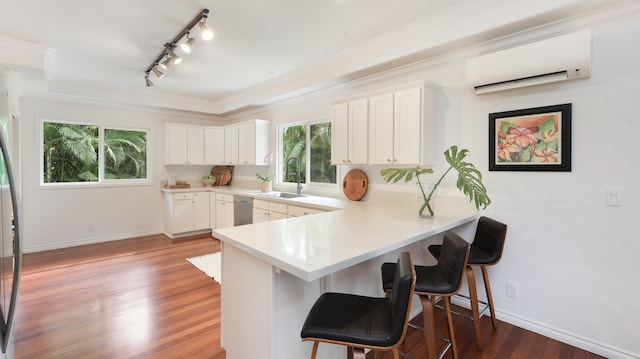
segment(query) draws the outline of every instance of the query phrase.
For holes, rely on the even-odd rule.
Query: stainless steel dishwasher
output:
[[[234,195],[234,226],[249,224],[253,224],[253,198],[239,195]]]

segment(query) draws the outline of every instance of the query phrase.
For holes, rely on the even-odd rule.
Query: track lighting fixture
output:
[[[187,40],[180,45],[182,50],[186,53],[191,53],[191,51],[194,41],[195,43],[195,38],[193,37],[189,37],[189,32],[186,33],[186,38]]]
[[[145,71],[145,82],[147,87],[154,86],[149,77],[150,72],[153,72],[160,80],[165,74],[159,69],[168,70],[171,64],[179,64],[183,59],[174,52],[179,43],[181,48],[186,54],[191,52],[196,39],[190,35],[194,28],[198,25],[199,31],[202,39],[209,40],[213,38],[215,34],[206,26],[206,21],[209,11],[208,9],[203,9],[198,16],[193,19],[171,42],[165,43],[164,48],[162,51]],[[184,42],[180,42],[184,39]]]
[[[148,87],[152,87],[153,85],[153,84],[150,79],[149,77],[149,73],[147,71],[145,74],[145,78],[146,86]]]
[[[182,62],[182,58],[178,55],[175,52],[172,48],[168,48],[167,51],[168,56],[171,58],[171,62],[176,65],[180,64]]]
[[[164,73],[160,71],[157,67],[157,65],[153,67],[152,66],[152,70],[158,79],[162,78],[164,75]]]
[[[214,33],[210,30],[206,24],[206,16],[204,16],[204,18],[198,23],[200,30],[202,39],[205,40],[210,40],[214,37]]]
[[[164,70],[168,70],[171,64],[172,64],[172,60],[170,56],[167,53],[164,61],[160,62],[159,66],[163,68]]]

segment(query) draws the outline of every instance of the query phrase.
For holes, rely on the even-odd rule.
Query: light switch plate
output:
[[[607,206],[622,206],[623,193],[622,189],[614,188],[608,188],[606,192],[606,200]]]

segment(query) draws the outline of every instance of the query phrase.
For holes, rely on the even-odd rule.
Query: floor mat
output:
[[[191,263],[197,268],[202,271],[217,282],[221,284],[221,256],[219,252],[209,254],[190,258],[186,259]]]

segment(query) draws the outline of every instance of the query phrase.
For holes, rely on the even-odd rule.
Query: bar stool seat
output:
[[[448,343],[438,356],[442,357],[448,349],[452,350],[453,357],[457,359],[457,350],[450,308],[450,297],[460,290],[469,253],[470,244],[453,231],[447,231],[444,236],[441,252],[441,259],[436,266],[425,266],[415,265],[416,281],[414,292],[420,298],[423,308],[424,334],[428,359],[436,358],[435,351],[435,326],[433,316],[433,309],[436,297],[442,297],[445,305],[449,333]],[[382,269],[383,290],[394,293],[396,289],[392,280],[396,267],[394,263],[383,263]]]
[[[314,341],[311,358],[316,359],[319,342],[344,345],[348,347],[348,358],[365,358],[364,349],[383,350],[392,351],[395,359],[399,358],[398,348],[404,340],[408,321],[415,283],[416,276],[411,255],[407,252],[403,252],[399,257],[396,265],[399,269],[391,280],[397,290],[390,296],[377,298],[350,294],[328,292],[321,295],[310,310],[301,331],[302,341]]]
[[[507,225],[485,216],[479,218],[474,239],[471,245],[468,262],[465,270],[469,288],[469,296],[460,295],[470,300],[472,314],[471,316],[474,326],[474,333],[476,341],[476,347],[481,350],[483,346],[479,319],[488,310],[490,310],[493,328],[497,328],[497,322],[493,302],[489,278],[487,270],[487,266],[495,265],[500,261],[503,251],[507,229]],[[474,265],[480,267],[481,269],[487,300],[486,302],[478,299],[475,276],[473,269]],[[436,259],[440,260],[442,245],[432,245],[427,248]],[[479,307],[479,303],[483,305],[482,311]]]

